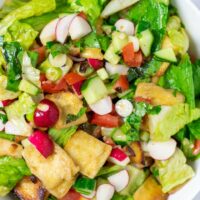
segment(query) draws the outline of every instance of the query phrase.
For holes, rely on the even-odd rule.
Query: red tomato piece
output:
[[[129,89],[129,83],[126,75],[120,75],[119,79],[117,80],[114,86],[115,91],[116,90],[120,90],[120,92],[123,92]]]
[[[64,77],[68,85],[73,85],[78,82],[80,82],[86,79],[85,78],[85,77],[82,76],[76,73],[72,72],[69,73],[64,76],[66,77]]]

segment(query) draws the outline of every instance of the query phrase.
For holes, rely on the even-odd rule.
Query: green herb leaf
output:
[[[78,127],[76,126],[72,126],[68,128],[65,128],[58,130],[54,128],[50,128],[48,132],[51,137],[52,137],[54,141],[62,147],[64,147],[67,142],[72,136],[76,131]]]
[[[60,54],[67,54],[69,49],[69,45],[66,44],[64,45],[57,43],[52,42],[48,42],[46,46],[49,52],[49,54],[50,52],[52,56],[55,57]]]
[[[67,116],[66,123],[68,123],[74,121],[75,121],[81,117],[86,113],[87,108],[83,107],[84,108],[81,108],[77,115],[69,114]]]

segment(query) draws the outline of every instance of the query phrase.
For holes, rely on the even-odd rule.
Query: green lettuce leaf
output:
[[[154,165],[153,164],[153,168],[156,168],[158,171],[158,176],[156,176],[156,177],[162,186],[162,189],[164,193],[166,193],[170,191],[174,188],[184,183],[190,179],[194,176],[194,172],[192,168],[188,165],[186,163],[186,159],[183,153],[180,149],[177,149],[174,155],[169,159],[165,161],[156,161]]]
[[[28,176],[32,174],[31,173],[23,159],[15,158],[7,156],[5,157],[0,157],[0,196],[4,196],[8,194],[14,187],[24,176]]]
[[[178,105],[170,106],[162,106],[162,109],[160,113],[156,115],[149,115],[149,119],[150,135],[151,139],[155,141],[166,141],[170,139],[170,137],[174,135],[188,124],[191,122],[200,118],[200,109],[196,108],[195,109],[191,109],[188,104],[176,104]]]
[[[166,29],[168,17],[168,6],[157,0],[140,0],[137,4],[130,8],[126,15],[127,18],[134,21],[135,23],[139,23],[145,24],[145,26],[146,28],[148,23],[148,26],[152,31],[156,39],[154,42],[153,47],[154,50],[158,49],[160,47],[161,43],[162,40],[166,32]]]
[[[14,99],[18,97],[19,96],[19,92],[13,92],[6,89],[7,85],[7,77],[5,75],[1,75],[0,78],[0,101],[11,99]]]
[[[23,48],[28,49],[33,43],[38,34],[38,32],[33,29],[30,25],[16,21],[8,28],[7,34],[9,34],[11,38],[12,41],[16,41],[20,43]]]
[[[7,15],[0,21],[0,35],[1,35],[5,34],[7,30],[15,21],[23,19],[34,16],[40,15],[47,12],[54,10],[56,8],[56,4],[55,0],[33,0],[16,9],[12,11]]]
[[[77,130],[77,126],[72,126],[72,127],[60,129],[60,130],[54,128],[50,128],[48,134],[49,132],[49,134],[53,139],[56,143],[63,147],[64,147],[67,142],[72,136],[76,131]]]
[[[182,58],[180,62],[177,66],[175,65],[170,66],[170,67],[162,78],[160,82],[161,83],[162,82],[161,86],[165,87],[166,88],[170,88],[178,91],[182,93],[186,98],[186,102],[193,108],[195,107],[195,90],[193,78],[193,71],[192,66],[189,55],[187,54],[185,54]]]
[[[200,78],[200,60],[197,60],[193,65],[193,78],[194,82],[195,96],[199,96],[200,94],[200,80],[199,82]]]
[[[4,43],[3,47],[4,51],[4,55],[8,64],[7,69],[7,89],[15,92],[19,89],[18,88],[20,82],[21,76],[21,66],[19,61],[17,58],[18,54],[22,51],[21,45],[17,42],[12,42],[8,43]]]
[[[19,97],[19,99],[5,108],[6,113],[9,121],[16,127],[16,135],[29,136],[32,132],[32,127],[27,123],[25,119],[25,115],[31,114],[35,108],[36,105],[33,100],[32,97],[25,93],[22,93]]]

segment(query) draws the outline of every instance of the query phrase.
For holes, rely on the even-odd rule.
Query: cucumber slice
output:
[[[115,31],[114,33],[113,31],[112,38],[112,44],[114,48],[115,52],[121,52],[123,48],[129,41],[128,35],[124,33]]]
[[[108,61],[109,63],[114,64],[118,64],[120,60],[120,56],[116,54],[116,52],[113,45],[111,44],[108,48],[104,55],[104,59]]]
[[[93,77],[84,82],[84,83],[81,89],[82,94],[86,101],[89,105],[92,104],[96,103],[99,100],[107,96],[108,94],[107,88],[106,87],[102,80],[97,76],[96,76],[94,77]]]
[[[173,49],[171,48],[167,48],[165,49],[160,50],[156,52],[154,53],[156,54],[154,54],[157,59],[164,61],[173,62],[177,62],[177,59]]]
[[[149,30],[151,29],[146,29],[148,30],[142,31],[139,35],[139,41],[140,47],[142,51],[145,56],[146,57],[150,55],[151,53],[151,49],[154,39],[154,37],[151,31]]]
[[[127,136],[120,130],[122,129],[115,129],[117,130],[113,133],[112,138],[116,144],[121,145],[126,145],[127,143]]]
[[[100,68],[102,69],[97,70],[97,75],[102,79],[100,80],[104,80],[103,81],[109,78],[109,76],[107,72],[104,68]]]
[[[35,96],[36,95],[40,93],[40,89],[38,88],[30,82],[24,79],[22,79],[19,85],[19,90]]]

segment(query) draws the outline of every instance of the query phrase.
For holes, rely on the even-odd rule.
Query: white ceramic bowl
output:
[[[198,5],[200,5],[200,0],[172,0],[173,5],[177,8],[180,16],[181,17],[184,24],[190,37],[190,50],[194,56],[195,55],[198,58],[200,58],[200,8],[198,9],[192,2],[192,1],[196,3]],[[200,160],[197,161],[193,163],[191,163],[196,173],[195,177],[187,183],[184,187],[174,194],[170,196],[168,200],[191,200],[197,195],[200,190]],[[5,198],[0,198],[0,200],[11,200],[11,198],[9,197],[3,197]]]

